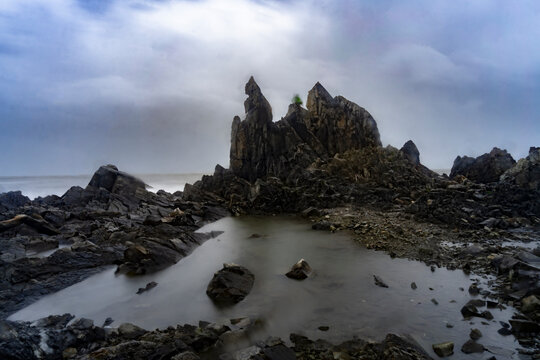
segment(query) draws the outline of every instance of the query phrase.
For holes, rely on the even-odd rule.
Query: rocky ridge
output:
[[[392,256],[412,258],[426,262],[434,272],[439,265],[484,275],[497,275],[490,289],[472,288],[486,305],[513,306],[520,310],[506,330],[534,352],[540,345],[531,335],[537,329],[540,311],[538,304],[540,277],[536,250],[503,246],[506,239],[533,242],[538,233],[540,210],[538,148],[532,148],[528,157],[509,167],[511,156],[498,149],[478,160],[466,160],[461,168],[470,169],[449,179],[438,175],[421,164],[419,148],[410,140],[399,150],[391,146],[382,147],[375,120],[366,110],[340,96],[332,97],[319,82],[308,92],[307,109],[291,103],[287,116],[276,122],[272,122],[272,109],[252,77],[246,85],[245,120],[233,119],[229,170],[217,165],[213,175],[185,188],[183,193],[148,192],[142,181],[109,165],[99,168],[86,188],[73,187],[61,197],[51,196],[30,201],[19,192],[0,194],[0,314],[2,318],[45,294],[61,289],[111,265],[117,266],[118,271],[136,275],[155,271],[175,263],[212,234],[194,234],[200,226],[230,213],[300,213],[312,221],[315,229],[332,231],[349,230],[365,247],[386,251]],[[95,359],[132,358],[195,359],[213,351],[223,359],[366,358],[424,359],[429,358],[418,346],[392,334],[379,344],[356,339],[337,346],[291,334],[292,348],[272,339],[231,353],[219,348],[234,324],[221,325],[202,323],[197,327],[186,325],[148,332],[128,323],[115,329],[95,326],[90,320],[80,319],[70,324],[71,316],[64,315],[33,324],[4,321],[0,322],[0,350],[13,358],[60,358]],[[30,253],[55,249],[64,246],[45,258]],[[488,314],[471,308],[470,316]]]

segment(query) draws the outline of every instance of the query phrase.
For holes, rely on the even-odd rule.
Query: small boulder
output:
[[[485,350],[483,345],[476,342],[472,340],[468,340],[467,342],[462,345],[461,351],[466,354],[477,353],[481,353]]]
[[[249,293],[252,289],[255,277],[249,270],[242,266],[234,264],[224,264],[222,269],[215,273],[207,288],[206,294],[213,300],[220,303],[237,303],[243,300]]]
[[[477,340],[481,338],[482,336],[482,334],[480,330],[478,329],[471,329],[469,336],[472,340]]]
[[[527,297],[522,299],[521,302],[522,305],[521,310],[524,313],[532,313],[540,310],[540,301],[538,297],[534,295],[531,295]]]
[[[308,263],[304,259],[300,259],[297,263],[293,265],[290,271],[286,273],[286,276],[293,279],[300,280],[306,279],[308,276],[312,271],[312,269]]]
[[[126,339],[135,339],[146,333],[146,330],[143,329],[133,324],[129,323],[123,323],[118,327],[118,331],[121,337],[125,338]]]
[[[440,357],[447,357],[453,354],[454,344],[453,342],[443,342],[445,343],[433,344],[432,347],[434,352]]]
[[[373,275],[375,285],[380,286],[378,287],[388,288],[388,286],[381,278],[376,275]]]
[[[140,294],[149,290],[157,286],[159,284],[153,281],[148,283],[147,283],[145,287],[143,288],[139,288],[137,292],[137,294]]]

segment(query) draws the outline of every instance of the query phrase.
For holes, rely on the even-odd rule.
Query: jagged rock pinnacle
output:
[[[258,179],[270,176],[286,177],[292,172],[307,168],[317,158],[327,158],[349,150],[381,145],[376,122],[366,110],[340,96],[333,98],[318,81],[308,94],[307,110],[296,104],[291,104],[286,116],[276,123],[272,122],[272,109],[252,76],[245,86],[245,92],[248,97],[244,103],[246,114],[244,121],[237,117],[233,120],[231,136],[230,168],[235,175],[252,182]]]
[[[323,106],[329,106],[334,103],[334,99],[322,85],[318,81],[314,86],[309,92],[308,94],[306,106],[308,110],[312,112],[317,113],[321,112]]]
[[[245,86],[245,93],[249,97],[245,100],[244,105],[246,114],[254,111],[258,111],[261,113],[256,116],[257,120],[265,122],[272,122],[272,111],[271,107],[269,103],[262,93],[258,85],[252,75],[249,80]]]
[[[420,163],[420,154],[418,149],[414,142],[412,140],[408,140],[403,146],[400,150],[403,155],[414,165],[419,165]]]

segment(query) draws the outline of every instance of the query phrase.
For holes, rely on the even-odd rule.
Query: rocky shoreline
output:
[[[391,256],[422,261],[434,271],[438,268],[458,269],[490,279],[487,289],[474,284],[467,290],[478,299],[462,308],[463,318],[489,318],[487,307],[511,307],[517,310],[510,324],[502,325],[500,333],[517,337],[522,354],[535,358],[540,351],[540,248],[532,246],[540,240],[540,148],[531,148],[529,156],[516,162],[504,151],[496,149],[478,158],[457,157],[450,177],[436,174],[421,164],[419,151],[411,140],[400,149],[382,146],[375,120],[366,110],[340,96],[332,97],[318,82],[308,94],[307,109],[291,103],[287,115],[279,121],[272,122],[272,109],[252,77],[246,85],[245,120],[235,117],[232,126],[230,169],[216,166],[215,173],[177,193],[149,192],[142,181],[109,165],[99,168],[86,188],[73,187],[61,197],[49,196],[31,201],[19,192],[0,194],[0,355],[8,359],[61,358],[86,359],[186,359],[209,358],[232,359],[429,359],[429,355],[410,339],[392,335],[377,344],[356,339],[337,345],[292,334],[289,344],[275,338],[231,351],[226,345],[238,334],[256,325],[251,321],[238,323],[186,325],[148,332],[128,323],[115,328],[95,326],[91,320],[56,314],[32,324],[4,320],[11,314],[41,297],[71,285],[109,266],[116,266],[118,273],[134,276],[160,270],[177,262],[204,241],[218,234],[195,233],[201,226],[228,215],[295,213],[310,220],[315,231],[350,231],[362,247],[386,252]],[[475,339],[469,344],[454,344],[464,352],[485,350]],[[450,345],[434,344],[434,352],[440,356],[448,356]],[[34,254],[60,247],[46,258]]]

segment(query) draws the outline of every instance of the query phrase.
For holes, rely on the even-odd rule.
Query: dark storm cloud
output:
[[[317,80],[334,95],[341,94],[369,110],[377,120],[384,143],[399,147],[410,138],[418,144],[423,162],[434,168],[448,168],[457,154],[479,155],[495,146],[506,148],[517,158],[526,154],[529,146],[540,144],[540,103],[540,49],[536,43],[540,35],[540,5],[533,1],[510,4],[504,1],[376,1],[251,1],[247,0],[163,1],[4,0],[0,5],[0,143],[2,175],[89,173],[102,163],[114,163],[132,172],[175,172],[212,171],[215,162],[227,166],[231,118],[243,114],[243,83],[253,74],[272,105],[276,121],[284,114],[293,93],[300,93],[303,98]]]

